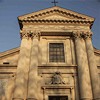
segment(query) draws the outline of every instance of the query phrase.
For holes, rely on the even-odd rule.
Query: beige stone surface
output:
[[[17,48],[15,48],[4,52],[0,53],[0,64],[6,63],[7,62],[11,65],[17,65],[19,57],[19,53],[20,49],[19,47]]]
[[[30,14],[23,15],[18,17],[20,26],[21,43],[20,47],[16,48],[0,53],[0,100],[35,100],[33,99],[42,100],[49,100],[49,96],[68,96],[68,100],[93,100],[91,99],[99,100],[100,98],[96,98],[96,96],[94,97],[92,93],[94,92],[93,85],[92,78],[92,72],[90,73],[89,65],[94,61],[96,66],[97,66],[97,71],[95,71],[96,75],[100,76],[100,50],[94,49],[92,48],[92,55],[93,53],[95,58],[90,58],[93,59],[89,61],[89,57],[88,54],[91,50],[91,49],[88,50],[85,42],[86,36],[88,36],[91,31],[91,27],[94,21],[94,18],[81,14],[59,7],[54,7],[46,9],[36,12],[34,12]],[[63,43],[64,45],[64,50],[65,62],[49,62],[49,43]],[[99,88],[98,84],[96,87]],[[79,36],[79,40],[77,40],[78,38]],[[97,92],[96,90],[95,95]],[[94,71],[93,74],[94,76]],[[100,77],[99,80],[100,82]]]

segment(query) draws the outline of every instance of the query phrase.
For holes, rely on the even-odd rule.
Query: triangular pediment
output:
[[[55,13],[55,15],[53,12],[53,14],[46,16],[37,18],[35,19],[48,20],[71,20],[75,19],[74,20],[78,18],[73,18],[73,17],[66,16],[59,14]]]
[[[26,20],[24,21],[31,20],[78,20],[81,21],[79,20],[84,21],[94,21],[94,18],[90,17],[86,15],[80,14],[76,12],[69,10],[59,7],[55,6],[55,7],[50,8],[39,11],[24,15],[18,17],[19,20]]]

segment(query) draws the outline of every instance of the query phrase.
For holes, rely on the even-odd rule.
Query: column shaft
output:
[[[81,38],[79,34],[79,37],[77,34],[77,38],[75,38],[76,53],[77,62],[78,68],[78,74],[79,84],[80,94],[79,92],[80,96],[80,100],[92,100],[92,93],[91,84],[89,70],[87,59],[86,51],[84,39],[83,41],[82,36]]]
[[[93,92],[94,100],[100,100],[100,84],[98,72],[96,63],[94,54],[94,50],[92,45],[91,38],[89,37],[85,39],[86,46],[87,50],[88,59],[90,70],[91,79]]]
[[[38,67],[38,34],[39,36],[38,31],[37,33],[33,33],[34,36],[33,37],[32,47],[31,52],[31,58],[30,67],[29,76],[28,89],[28,95],[27,100],[36,100],[37,98],[37,89],[38,91],[37,87],[38,89],[37,85],[38,75],[38,69],[37,71]]]
[[[13,97],[13,100],[24,100],[26,98],[27,92],[27,88],[28,74],[29,69],[30,55],[31,43],[31,39],[28,39],[27,37],[23,37],[25,38],[22,38],[20,49],[19,59],[17,69],[16,76],[15,85]]]

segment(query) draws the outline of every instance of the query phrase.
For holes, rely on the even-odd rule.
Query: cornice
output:
[[[18,17],[19,20],[27,19],[31,19],[31,18],[35,19],[36,18],[37,19],[39,17],[51,14],[52,13],[58,13],[66,16],[70,16],[70,17],[84,20],[89,20],[94,21],[94,18],[90,17],[86,15],[80,14],[76,12],[69,10],[59,7],[56,6],[56,7],[49,8],[35,12],[29,14],[23,15]]]
[[[24,19],[22,20],[21,21],[21,22],[25,21],[25,22],[29,21],[27,22],[91,22],[93,21],[85,20],[59,20],[47,19],[26,19],[28,20]]]
[[[4,68],[11,69],[9,68],[13,69],[16,69],[17,67],[17,65],[13,65],[9,64],[5,65],[7,64],[0,64],[0,69],[6,69]]]
[[[100,57],[100,50],[94,50],[95,55],[99,55]]]
[[[89,21],[77,20],[47,20],[49,19],[45,20],[39,20],[41,19],[37,20],[21,20],[22,23],[40,23],[44,24],[42,23],[51,24],[89,24],[91,26],[93,23],[93,21]]]
[[[94,52],[95,54],[100,56],[100,50],[99,50],[95,48],[94,47]]]
[[[16,47],[18,48],[14,48],[0,53],[0,58],[11,54],[14,53],[15,53],[20,51],[20,47]]]
[[[42,10],[28,14],[24,15],[18,17],[18,20],[20,25],[20,29],[24,28],[23,27],[23,23],[27,23],[32,24],[30,23],[34,24],[32,23],[37,24],[75,24],[88,25],[91,29],[92,24],[93,26],[94,18],[92,17],[90,17],[86,15],[82,14],[80,14],[76,12],[69,10],[59,7],[55,6],[57,7],[54,7]]]

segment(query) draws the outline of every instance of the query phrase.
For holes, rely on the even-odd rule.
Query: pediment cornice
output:
[[[100,56],[100,50],[99,50],[95,48],[94,47],[94,52],[95,54]]]
[[[78,20],[52,20],[54,19],[50,20],[47,19],[43,20],[45,19],[41,19],[37,20],[23,20],[19,22],[23,23],[21,22],[30,23],[38,23],[36,24],[41,23],[43,24],[44,23],[48,24],[46,23],[55,24],[67,24],[65,23],[70,24],[87,24],[88,25],[89,23],[90,27],[93,23],[92,21]]]
[[[59,7],[55,6],[57,7],[54,7],[50,8],[35,12],[21,16],[20,16],[17,18],[21,21],[39,21],[43,20],[41,21],[47,20],[51,20],[49,21],[56,20],[56,16],[59,16],[60,17],[59,20],[61,19],[62,20],[70,20],[74,21],[72,20],[85,21],[92,21],[93,23],[94,19],[94,18],[81,14],[78,13],[73,11],[69,10]],[[58,21],[58,18],[57,19]]]
[[[0,58],[6,56],[20,51],[20,47],[16,47],[18,48],[14,48],[3,52],[0,52]]]

